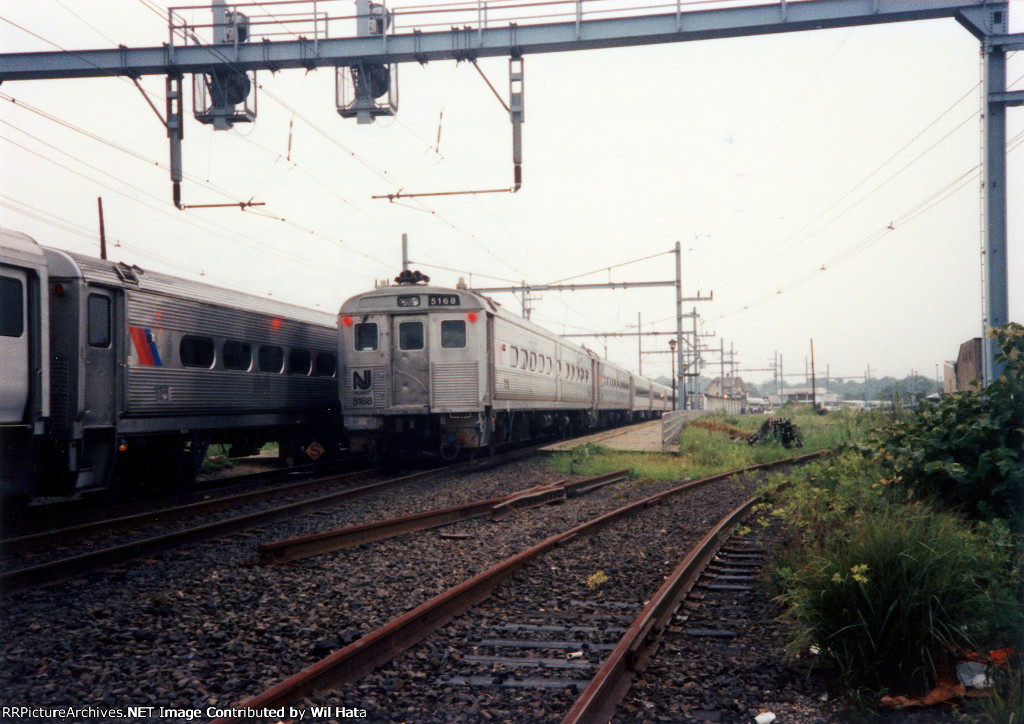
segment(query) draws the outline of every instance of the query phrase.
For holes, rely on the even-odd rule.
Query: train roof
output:
[[[468,290],[420,284],[399,284],[381,287],[351,297],[342,304],[339,313],[356,315],[360,313],[389,311],[403,309],[411,311],[418,308],[438,309],[451,306],[452,309],[475,311],[483,310],[497,312],[500,307],[498,303],[488,297]],[[459,303],[454,305],[440,304],[432,304],[431,297],[442,302],[444,297],[451,297],[457,294]]]
[[[336,317],[329,313],[220,287],[171,276],[120,262],[113,262],[71,252],[42,247],[48,258],[50,277],[81,278],[89,282],[135,290],[228,307],[244,311],[282,317],[308,324],[313,324],[332,328],[336,326]]]
[[[46,267],[46,259],[41,247],[36,241],[24,233],[0,227],[0,261],[20,266],[40,269]]]

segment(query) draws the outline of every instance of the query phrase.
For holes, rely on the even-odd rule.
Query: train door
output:
[[[28,280],[26,272],[9,266],[0,266],[0,368],[3,372],[0,376],[0,423],[19,423],[26,420],[26,412],[31,388],[29,319],[27,314],[28,302]]]
[[[392,317],[392,405],[399,407],[427,407],[429,403],[429,356],[427,315],[396,315]]]
[[[94,287],[87,287],[85,305],[86,328],[85,333],[85,407],[83,420],[84,426],[114,426],[118,387],[117,366],[118,361],[115,317],[115,306],[118,300],[110,290]]]

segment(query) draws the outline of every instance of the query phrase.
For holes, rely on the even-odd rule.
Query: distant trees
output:
[[[940,390],[935,380],[921,375],[909,375],[901,380],[890,376],[869,380],[866,385],[864,380],[848,380],[841,378],[832,378],[827,380],[823,377],[817,378],[817,387],[822,388],[827,386],[830,391],[835,392],[843,399],[897,400],[903,404],[911,404]],[[759,384],[749,384],[751,396],[766,397],[775,392],[774,382],[770,380]],[[787,382],[782,385],[786,388],[810,386],[810,380],[803,382]]]

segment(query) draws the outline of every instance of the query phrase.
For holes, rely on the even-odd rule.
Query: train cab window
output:
[[[19,337],[24,333],[24,290],[21,280],[9,278],[0,278],[0,336]]]
[[[289,374],[296,375],[307,375],[311,372],[312,356],[310,351],[306,349],[297,348],[289,350],[288,359],[288,367]]]
[[[356,351],[375,351],[378,347],[378,331],[376,323],[359,323],[354,325],[354,346]]]
[[[258,353],[258,367],[261,372],[279,373],[283,370],[284,352],[282,348],[277,346],[260,346]]]
[[[111,320],[110,297],[98,295],[89,295],[87,302],[88,320],[88,344],[93,347],[109,347],[111,343]]]
[[[337,358],[335,354],[327,352],[317,352],[315,359],[315,363],[314,367],[316,376],[321,377],[332,377],[336,374],[337,368]]]
[[[250,369],[252,361],[252,352],[250,343],[229,340],[224,342],[222,349],[222,356],[224,367],[229,370],[235,370],[246,371]]]
[[[209,368],[213,366],[215,355],[215,347],[214,342],[211,338],[195,336],[184,336],[179,343],[179,354],[182,365],[186,367]]]
[[[441,348],[462,348],[466,347],[466,322],[461,320],[443,320],[441,323]]]
[[[423,323],[419,322],[403,322],[399,324],[399,349],[404,350],[420,350],[424,348],[424,334]]]

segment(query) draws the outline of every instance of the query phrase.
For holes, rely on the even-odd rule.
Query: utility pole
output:
[[[102,197],[98,197],[99,230],[100,238],[100,258],[106,261],[107,257],[104,216],[103,212]]]
[[[688,409],[688,397],[685,385],[683,360],[685,353],[685,349],[683,345],[683,317],[682,307],[683,301],[682,282],[681,245],[678,239],[674,246],[675,262],[676,313],[676,340],[679,352],[674,373],[682,399],[681,409]]]
[[[642,358],[643,360],[642,344],[641,312],[638,311],[637,315],[638,319],[637,326],[638,354],[638,375],[642,376]]]
[[[816,383],[814,361],[813,338],[810,339],[810,355],[811,372],[812,394],[812,409],[817,409],[816,396]]]

